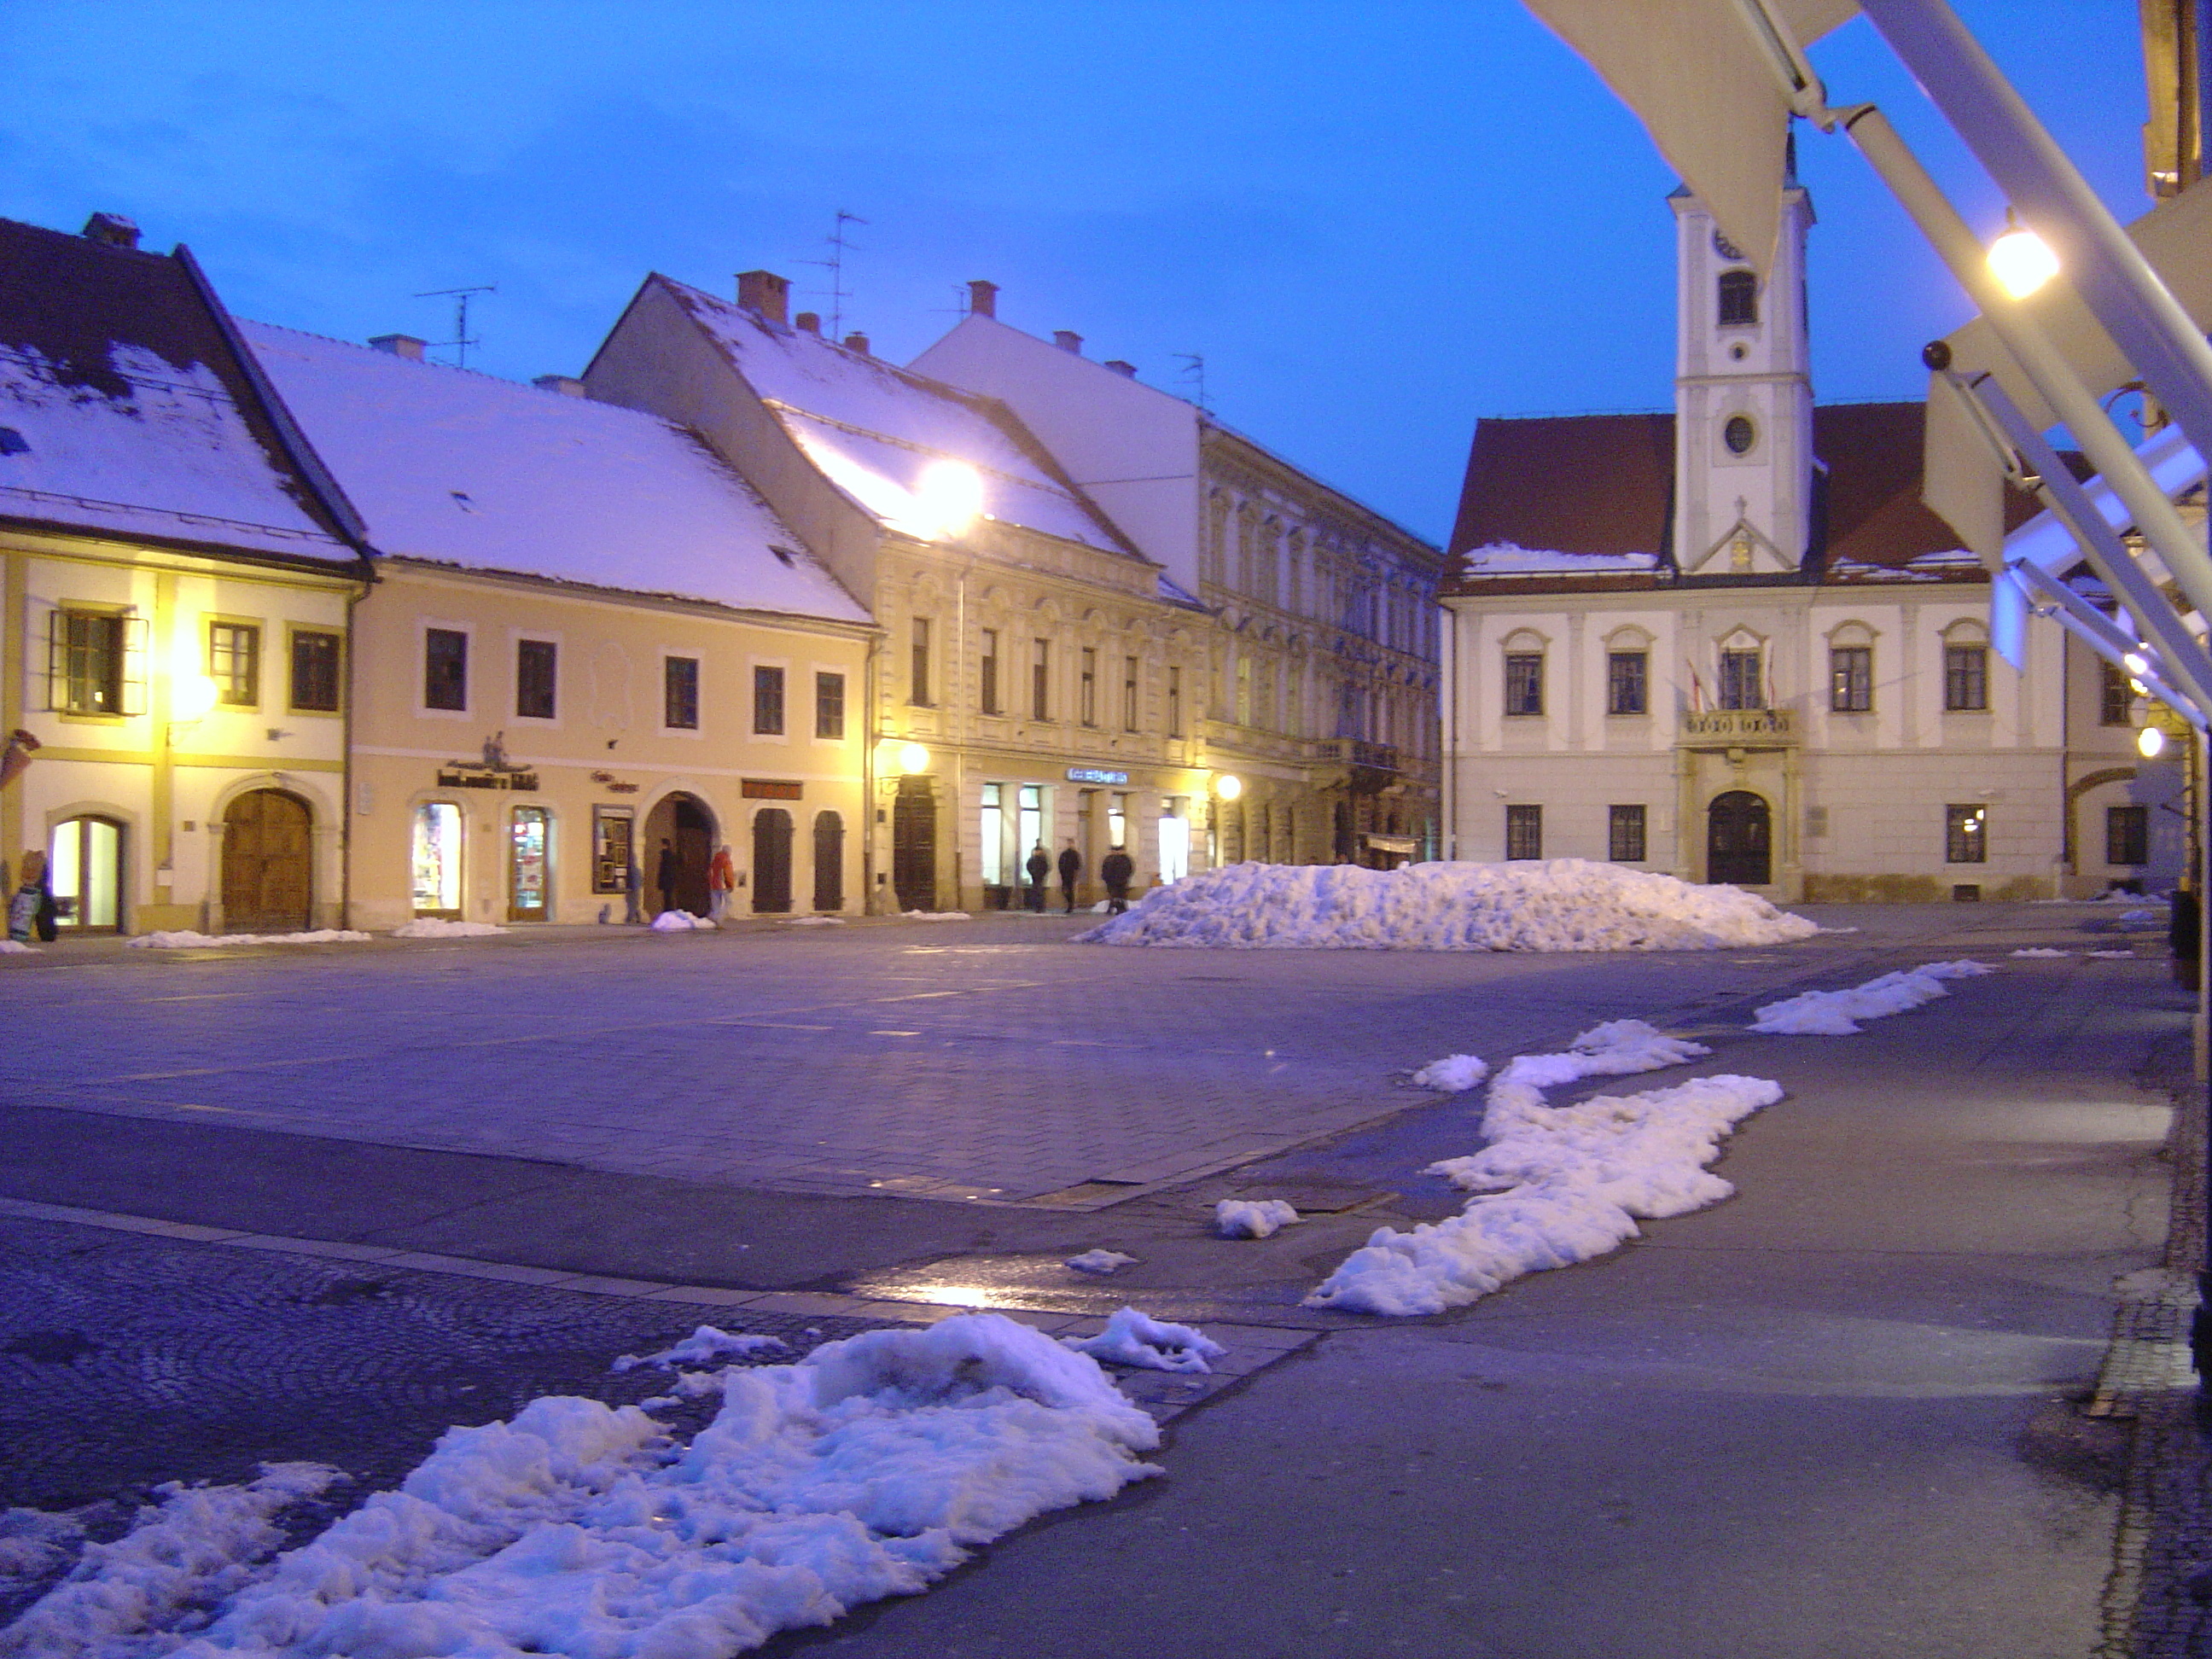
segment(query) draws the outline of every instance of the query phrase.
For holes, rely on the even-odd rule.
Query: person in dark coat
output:
[[[1100,876],[1108,894],[1109,915],[1126,913],[1129,884],[1134,872],[1133,861],[1124,848],[1115,848],[1106,855],[1100,866]]]
[[[661,898],[660,910],[665,912],[675,908],[674,896],[679,876],[679,864],[670,839],[663,837],[657,854],[655,884]]]
[[[1034,848],[1024,866],[1030,882],[1026,900],[1029,909],[1042,912],[1044,908],[1044,890],[1052,871],[1052,860],[1040,842]]]
[[[1084,867],[1084,861],[1071,839],[1058,856],[1057,867],[1066,913],[1072,915],[1074,910],[1077,884]]]

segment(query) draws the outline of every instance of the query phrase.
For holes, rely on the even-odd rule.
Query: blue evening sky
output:
[[[95,209],[131,214],[156,246],[188,242],[240,314],[353,339],[392,331],[448,338],[451,312],[417,291],[495,283],[475,314],[473,366],[510,377],[577,371],[647,270],[726,292],[736,270],[762,264],[816,288],[834,210],[855,212],[845,323],[902,362],[951,325],[966,278],[1001,283],[1000,318],[1037,334],[1073,328],[1092,356],[1127,357],[1152,383],[1177,387],[1181,353],[1203,354],[1208,397],[1222,419],[1429,537],[1447,533],[1472,426],[1480,415],[1665,406],[1672,396],[1671,178],[1642,131],[1583,65],[1511,0],[1284,0],[1272,4],[858,0],[631,5],[331,0],[0,0],[0,215],[74,230]],[[1816,391],[1824,398],[1918,396],[1918,346],[1964,319],[1966,304],[1843,140],[1801,131],[1802,167],[1820,216],[1812,260]],[[2139,131],[2144,105],[2134,0],[1958,0],[1962,12],[2124,220],[2142,212]],[[1978,222],[1996,228],[1998,198],[1861,20],[1815,51],[1835,101],[1881,101]]]

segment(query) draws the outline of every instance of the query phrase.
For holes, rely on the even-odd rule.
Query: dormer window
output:
[[[1753,326],[1758,323],[1757,279],[1754,271],[1740,268],[1723,271],[1717,279],[1717,321],[1719,326]]]

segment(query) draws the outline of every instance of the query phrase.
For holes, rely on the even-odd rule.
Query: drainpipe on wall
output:
[[[878,836],[881,830],[877,781],[877,750],[884,735],[880,730],[878,659],[884,637],[879,629],[869,635],[864,669],[865,695],[864,740],[862,756],[863,809],[863,915],[882,914],[877,893]]]
[[[356,797],[355,746],[356,702],[358,681],[356,665],[357,632],[356,613],[380,578],[366,553],[362,559],[361,586],[348,593],[345,637],[345,684],[342,720],[343,768],[341,777],[338,852],[340,869],[339,928],[351,928],[352,821],[359,808]]]

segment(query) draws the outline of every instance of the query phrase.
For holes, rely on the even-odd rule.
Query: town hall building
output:
[[[2179,857],[2177,768],[2138,760],[2134,738],[2143,711],[2125,683],[2057,627],[2031,627],[2018,671],[1991,649],[1989,572],[1920,501],[1922,405],[1917,402],[1815,404],[1809,374],[1804,257],[1813,206],[1792,177],[1771,273],[1760,276],[1687,191],[1674,193],[1679,278],[1677,371],[1673,412],[1481,421],[1475,435],[1450,550],[1443,722],[1449,856],[1482,860],[1580,857],[1753,888],[1783,902],[2030,898],[2100,893],[2115,884],[2169,879]]]

